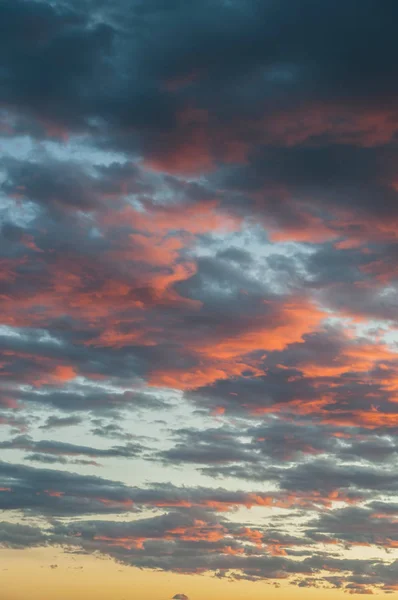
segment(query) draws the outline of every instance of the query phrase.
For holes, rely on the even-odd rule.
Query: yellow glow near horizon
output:
[[[146,571],[120,565],[111,560],[96,558],[92,556],[65,554],[60,550],[51,548],[19,551],[0,550],[0,587],[2,600],[72,600],[169,600],[176,594],[186,594],[190,600],[266,600],[327,600],[343,596],[343,591],[331,590],[300,588],[281,582],[278,588],[266,582],[255,582],[241,581],[232,583],[214,577],[199,575],[182,575],[171,573]],[[50,567],[57,564],[56,568]]]

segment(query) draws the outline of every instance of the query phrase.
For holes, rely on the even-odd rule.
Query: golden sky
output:
[[[304,600],[304,598],[325,600],[342,597],[342,593],[331,590],[322,590],[300,589],[282,583],[278,589],[263,582],[254,584],[244,581],[231,583],[206,576],[194,576],[144,571],[115,564],[113,561],[84,556],[69,556],[51,549],[24,551],[0,551],[1,567],[0,580],[3,600],[24,600],[28,597],[32,600],[68,600],[72,598],[88,600],[128,600],[133,597],[142,600],[168,600],[178,593],[185,593],[191,600],[243,600],[247,598],[258,600],[266,597],[272,600]],[[57,568],[50,567],[56,564]]]

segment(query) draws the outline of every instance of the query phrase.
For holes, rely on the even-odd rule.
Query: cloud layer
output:
[[[397,157],[398,110],[396,2],[370,0],[341,2],[233,0],[180,1],[4,0],[0,7],[0,146],[3,156],[0,181],[0,449],[1,548],[63,547],[66,551],[108,556],[128,566],[182,573],[210,573],[221,579],[279,582],[305,587],[342,589],[353,595],[397,591],[398,395],[398,208]]]

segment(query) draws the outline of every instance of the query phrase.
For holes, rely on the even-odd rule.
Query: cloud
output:
[[[63,417],[49,416],[46,421],[40,428],[43,429],[54,429],[58,428],[69,427],[78,425],[82,422],[81,418],[77,416]]]
[[[0,444],[5,460],[0,465],[0,509],[8,520],[0,524],[0,546],[19,550],[46,546],[108,557],[124,565],[176,573],[210,573],[221,580],[287,582],[304,588],[345,590],[348,594],[394,593],[398,588],[393,552],[397,545],[397,302],[398,281],[397,208],[397,4],[375,1],[315,2],[210,1],[4,0],[0,7],[0,142],[3,159],[0,176]],[[101,462],[118,474],[120,481],[96,475]]]
[[[43,546],[47,545],[48,538],[43,531],[39,528],[32,527],[28,525],[9,523],[4,521],[0,523],[0,547],[6,548],[19,549]]]
[[[115,446],[107,449],[99,448],[93,448],[86,446],[73,444],[65,442],[45,440],[35,441],[28,436],[20,436],[5,442],[0,442],[0,448],[5,449],[20,449],[18,450],[33,452],[39,455],[58,455],[62,457],[75,456],[87,456],[95,458],[118,457],[131,458],[139,456],[144,449],[142,445],[134,443],[129,443],[124,446]],[[30,460],[34,460],[31,455]]]

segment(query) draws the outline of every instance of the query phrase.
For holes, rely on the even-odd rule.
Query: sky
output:
[[[211,600],[336,600],[358,595],[395,596],[398,591],[398,53],[397,0],[29,0],[0,0],[0,587],[3,600]]]

